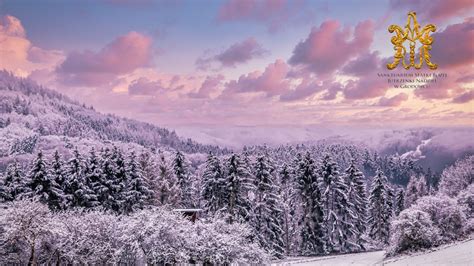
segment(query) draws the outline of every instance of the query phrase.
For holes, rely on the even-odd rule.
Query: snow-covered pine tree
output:
[[[112,209],[116,212],[120,213],[124,212],[125,206],[125,200],[127,192],[126,190],[127,180],[125,161],[121,150],[120,150],[115,146],[113,149],[111,158],[113,162],[114,166],[114,184],[111,186],[114,188],[112,191],[113,198],[114,200]]]
[[[178,183],[180,190],[181,199],[180,200],[180,204],[184,207],[191,207],[195,205],[192,199],[192,192],[191,181],[188,174],[187,169],[187,164],[185,160],[184,154],[179,151],[177,151],[174,158],[173,163],[173,171]]]
[[[116,172],[115,165],[113,159],[112,154],[109,148],[105,148],[105,149],[101,151],[100,160],[100,168],[101,170],[100,183],[94,186],[95,192],[98,197],[98,200],[105,209],[112,210],[117,206],[115,197],[119,197],[118,193],[120,192],[120,184],[116,177],[115,172]]]
[[[229,223],[238,222],[245,222],[249,221],[251,212],[251,202],[249,199],[249,193],[253,188],[250,178],[251,174],[245,163],[241,159],[239,155],[233,153],[226,162],[226,168],[225,195],[226,193],[225,202],[225,211],[227,215],[227,219]]]
[[[352,240],[357,246],[357,250],[365,250],[365,246],[364,246],[366,242],[362,236],[363,236],[367,229],[366,218],[367,220],[367,204],[368,206],[367,197],[365,179],[364,174],[358,169],[356,165],[355,160],[352,160],[350,165],[345,171],[345,175],[344,177],[348,186],[348,192],[347,190],[348,199],[351,204],[347,207],[353,209],[349,212],[353,215],[347,218],[351,219],[350,224],[354,225],[351,229],[353,236]],[[350,249],[354,252],[356,250]]]
[[[140,209],[146,204],[152,193],[147,184],[144,178],[135,154],[133,150],[129,155],[126,166],[127,184],[126,182],[124,210],[125,213],[129,213],[136,209]]]
[[[354,210],[352,202],[349,202],[347,194],[348,188],[343,178],[339,173],[337,165],[333,160],[329,154],[324,156],[318,176],[319,185],[322,192],[322,200],[324,208],[323,210],[327,241],[326,246],[328,252],[343,252],[348,251],[354,248],[352,226],[351,222],[354,216],[352,212]]]
[[[369,236],[373,239],[381,242],[387,245],[389,238],[389,228],[392,211],[390,208],[389,200],[389,186],[387,178],[382,171],[378,170],[375,175],[372,182],[369,198],[369,214],[368,218],[369,230]]]
[[[85,163],[85,173],[84,171],[86,185],[90,190],[91,196],[94,195],[91,198],[92,203],[88,203],[92,206],[96,206],[101,205],[102,202],[98,201],[100,196],[102,188],[102,169],[100,166],[100,161],[96,153],[94,148],[92,148],[89,153],[89,155]]]
[[[274,182],[276,181],[274,166],[267,154],[257,157],[254,167],[255,184],[255,201],[253,211],[252,219],[251,223],[256,233],[257,238],[263,248],[267,250],[274,258],[283,258],[285,255],[285,251],[283,237],[284,233],[283,228],[283,216],[282,205],[278,193],[278,189]]]
[[[35,160],[27,177],[28,187],[31,192],[31,196],[38,197],[39,201],[43,203],[48,205],[52,209],[56,209],[58,201],[60,201],[63,194],[61,189],[49,173],[47,168],[47,164],[44,159],[42,151],[39,151]]]
[[[157,167],[154,160],[153,159],[152,155],[148,152],[142,152],[139,157],[138,162],[139,160],[140,169],[142,173],[142,175],[146,183],[147,183],[151,193],[149,197],[148,203],[155,205],[157,202],[156,196],[156,192],[158,187],[157,180]]]
[[[409,207],[416,202],[417,199],[421,197],[421,191],[419,191],[420,186],[419,183],[419,177],[415,175],[412,175],[409,180],[406,190],[405,194],[404,203],[405,208]]]
[[[213,214],[219,211],[224,207],[225,197],[225,181],[220,161],[216,156],[210,153],[207,158],[204,172],[202,176],[202,183],[201,194],[204,201],[204,208],[208,213]]]
[[[178,181],[167,161],[163,153],[160,152],[159,156],[158,169],[155,194],[156,194],[157,204],[162,205],[166,205],[177,206],[181,197],[181,191],[179,187]]]
[[[56,150],[53,156],[53,158],[50,164],[49,174],[51,179],[54,181],[55,188],[54,192],[56,197],[50,201],[50,208],[53,210],[63,210],[67,208],[68,200],[69,200],[67,196],[64,191],[65,174],[64,171],[64,162],[61,157],[58,151]]]
[[[395,203],[395,208],[394,215],[397,216],[401,213],[400,212],[404,210],[405,209],[404,204],[404,192],[403,188],[399,188],[396,194]]]
[[[294,183],[294,172],[291,167],[284,163],[281,168],[279,172],[279,177],[280,189],[279,193],[282,200],[283,219],[284,223],[283,226],[285,247],[287,256],[291,254],[294,248],[295,236],[297,233],[298,222],[297,215],[297,206],[298,206],[296,194],[297,192]]]
[[[295,177],[297,184],[298,193],[302,203],[301,232],[301,254],[309,255],[326,254],[325,233],[326,231],[324,227],[324,216],[320,190],[316,173],[316,169],[315,163],[308,151],[305,156],[298,155],[299,161],[295,171]]]
[[[16,160],[14,162],[10,163],[7,167],[5,175],[2,184],[0,184],[0,199],[3,201],[12,201],[18,198],[23,194],[28,194],[29,190],[23,174],[21,168]]]
[[[69,160],[66,165],[65,174],[66,175],[64,192],[69,199],[68,206],[73,207],[94,207],[97,202],[96,196],[94,192],[88,185],[86,181],[85,174],[85,164],[81,155],[76,147],[73,152],[73,156]]]

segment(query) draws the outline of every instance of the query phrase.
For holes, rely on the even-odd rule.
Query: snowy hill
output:
[[[212,145],[202,145],[190,139],[184,139],[177,136],[175,132],[151,124],[104,114],[95,111],[92,107],[88,107],[52,90],[40,86],[30,80],[17,78],[4,71],[0,71],[0,160],[5,160],[14,156],[21,158],[26,157],[40,149],[46,152],[53,149],[66,150],[74,146],[99,147],[105,144],[112,144],[134,149],[139,148],[170,150],[178,149],[187,153],[207,153],[211,151],[218,154],[226,153],[226,150]]]
[[[384,259],[384,251],[367,252],[354,254],[318,257],[312,258],[296,258],[292,260],[290,259],[279,265],[315,266],[332,265],[330,266],[345,265],[388,265],[392,266],[413,265],[428,265],[432,266],[437,265],[448,265],[452,266],[459,265],[474,265],[474,239],[443,246],[429,251],[400,256],[388,259]]]

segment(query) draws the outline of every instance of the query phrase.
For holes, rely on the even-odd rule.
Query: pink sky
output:
[[[33,16],[25,16],[25,3],[21,12],[5,1],[0,22],[0,66],[20,76],[32,78],[40,83],[94,106],[100,111],[113,113],[165,126],[200,125],[319,125],[396,126],[473,126],[474,34],[473,2],[461,0],[453,1],[411,1],[397,0],[385,2],[376,14],[358,13],[345,16],[346,12],[371,5],[369,1],[343,3],[315,1],[255,0],[231,1],[208,1],[208,6],[202,4],[202,14],[186,17],[181,25],[177,14],[174,23],[160,22],[156,30],[130,26],[114,19],[129,20],[131,25],[146,9],[161,8],[170,13],[185,13],[190,4],[197,13],[195,1],[185,1],[175,6],[166,2],[143,1],[140,5],[123,1],[96,7],[90,2],[90,10],[76,11],[85,13],[77,16],[97,16],[108,11],[127,12],[134,16],[107,19],[108,29],[103,35],[93,35],[94,28],[82,27],[77,35],[89,36],[72,45],[67,38],[62,39],[60,31],[74,30],[65,17],[63,25],[41,27],[41,20]],[[395,89],[376,74],[390,72],[384,66],[393,57],[387,27],[391,24],[403,25],[406,21],[406,12],[417,11],[420,25],[432,23],[438,26],[432,52],[432,61],[439,65],[437,73],[447,73],[449,77],[441,79],[432,87],[425,89]],[[103,36],[116,31],[119,32],[105,41]],[[54,2],[44,0],[44,4],[54,7]],[[426,67],[420,72],[431,72]],[[92,13],[93,7],[101,11]]]

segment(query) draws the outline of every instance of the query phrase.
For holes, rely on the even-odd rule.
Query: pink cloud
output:
[[[385,95],[386,92],[389,88],[385,79],[378,78],[375,74],[364,78],[360,78],[357,80],[350,80],[344,88],[344,95],[346,99],[368,99],[377,97]]]
[[[160,80],[156,81],[151,81],[147,78],[143,77],[136,80],[132,81],[130,85],[128,87],[128,91],[129,95],[155,95],[157,92],[165,90]]]
[[[392,97],[386,98],[388,97],[383,97],[379,99],[378,105],[380,106],[395,107],[400,106],[402,102],[408,100],[408,95],[405,93],[400,93]]]
[[[471,90],[461,94],[453,99],[452,102],[455,103],[461,104],[470,102],[470,101],[474,100],[474,91]]]
[[[198,92],[192,92],[188,94],[189,97],[194,98],[207,98],[211,97],[211,95],[219,91],[220,84],[221,86],[224,79],[224,75],[217,75],[215,76],[208,76],[197,91]]]
[[[237,21],[253,21],[263,23],[270,32],[275,32],[290,22],[299,22],[308,21],[315,16],[315,10],[306,1],[288,0],[229,0],[222,5],[218,12],[217,19],[222,22]]]
[[[357,58],[348,62],[343,68],[342,71],[344,74],[356,76],[363,76],[368,74],[374,72],[374,70],[379,68],[381,61],[380,63],[379,52],[374,52],[361,55]]]
[[[474,16],[465,20],[464,22],[447,26],[445,30],[441,32],[433,34],[434,41],[431,53],[432,57],[432,61],[439,65],[439,69],[455,66],[470,64],[474,64]]]
[[[71,85],[94,86],[104,85],[110,82],[118,75],[128,73],[140,67],[146,67],[150,65],[152,58],[152,42],[151,38],[136,32],[131,32],[127,34],[119,37],[110,43],[98,52],[87,51],[79,52],[73,52],[68,55],[66,59],[56,70],[60,82]]]
[[[293,54],[288,62],[293,65],[301,65],[307,68],[314,73],[322,75],[329,74],[343,66],[347,61],[356,56],[367,52],[373,39],[374,27],[374,22],[369,20],[358,23],[354,30],[349,27],[342,28],[339,22],[334,20],[330,20],[321,24],[319,28],[313,27],[307,39],[299,43],[294,49]]]
[[[454,97],[453,102],[462,103],[464,99],[469,99],[469,94],[464,94],[465,90],[460,85],[460,83],[469,83],[472,78],[470,74],[472,71],[472,64],[474,64],[474,46],[471,44],[474,43],[474,18],[467,18],[464,22],[447,26],[445,30],[439,33],[433,34],[434,41],[433,48],[431,52],[433,62],[439,65],[438,69],[443,71],[449,75],[445,78],[441,78],[437,79],[437,83],[429,87],[415,89],[416,96],[425,99],[444,99]]]
[[[474,6],[474,2],[471,0],[448,0],[450,1],[442,0],[390,0],[390,7],[406,11],[407,13],[412,10],[416,11],[418,15],[425,19],[429,19],[440,20],[458,16],[468,14],[473,10]]]
[[[252,72],[246,75],[242,75],[238,80],[234,80],[230,81],[226,84],[226,88],[224,94],[242,93],[251,92],[264,92],[267,96],[271,96],[279,94],[289,88],[289,82],[286,78],[289,70],[289,67],[283,60],[279,59],[273,63],[268,65],[263,73],[258,71]]]
[[[238,64],[245,63],[256,57],[260,57],[268,53],[268,51],[262,48],[262,46],[253,38],[248,38],[243,41],[236,43],[232,45],[221,53],[208,57],[202,57],[197,59],[196,64],[199,69],[205,70],[210,68],[213,62],[219,62],[222,67],[234,67]]]
[[[32,72],[40,69],[44,72],[48,72],[64,58],[62,51],[50,50],[45,50],[38,47],[35,47],[27,37],[26,32],[20,20],[12,15],[6,15],[0,18],[0,69],[5,69],[23,77],[29,76]]]
[[[1,18],[0,23],[0,31],[6,34],[6,35],[20,37],[25,37],[26,35],[25,29],[22,25],[21,21],[17,18],[13,16],[9,15],[6,15]]]

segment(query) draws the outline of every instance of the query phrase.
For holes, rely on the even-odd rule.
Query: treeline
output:
[[[145,152],[138,155],[133,152],[127,153],[114,146],[100,151],[90,150],[85,156],[75,149],[71,158],[65,161],[58,152],[48,159],[40,151],[26,172],[15,162],[9,165],[0,188],[0,195],[4,201],[33,197],[48,205],[53,212],[79,208],[108,210],[118,214],[129,214],[148,205],[179,207],[201,207],[208,216],[222,217],[228,224],[239,223],[248,224],[254,232],[254,239],[270,254],[276,258],[299,254],[310,255],[352,252],[369,249],[378,244],[386,244],[390,236],[390,220],[404,208],[407,199],[411,201],[428,193],[426,181],[422,176],[412,176],[417,185],[410,185],[406,196],[402,189],[391,184],[383,171],[378,170],[374,176],[369,178],[365,176],[356,160],[351,160],[343,170],[329,152],[320,158],[308,151],[298,153],[286,162],[276,164],[268,152],[263,151],[251,156],[248,152],[221,157],[209,154],[206,161],[198,171],[191,171],[189,164],[183,153],[177,151],[168,160],[163,153],[154,154]]]
[[[36,141],[27,138],[53,135],[62,136],[94,139],[100,142],[113,141],[128,143],[135,143],[147,147],[153,147],[158,149],[170,148],[170,150],[180,150],[187,153],[205,153],[212,152],[216,154],[228,154],[229,150],[213,145],[203,145],[192,140],[179,137],[174,131],[147,123],[124,118],[109,114],[102,114],[85,105],[73,100],[62,94],[39,85],[30,79],[19,78],[4,70],[0,70],[0,90],[3,94],[0,98],[0,129],[17,124],[23,126],[35,132],[36,135],[28,136],[24,139],[12,139],[16,144],[5,154],[0,154],[2,156],[6,156],[27,153],[31,153],[32,149],[22,150],[22,142],[35,145]]]

